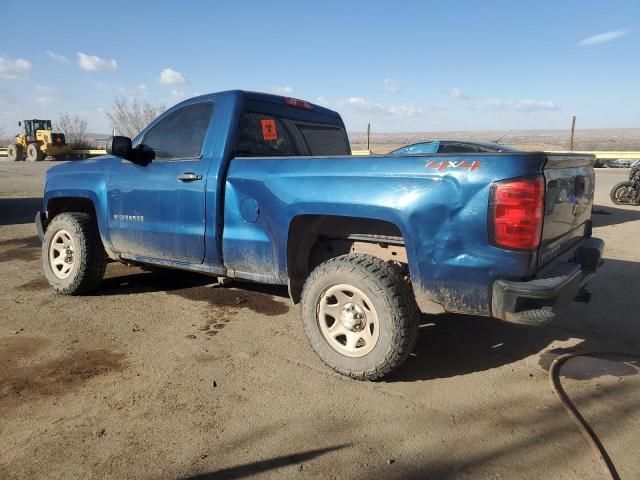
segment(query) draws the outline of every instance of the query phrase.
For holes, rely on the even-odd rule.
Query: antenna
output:
[[[507,135],[512,132],[512,130],[508,130],[501,136],[496,140],[495,141],[494,143],[499,144],[502,139]]]

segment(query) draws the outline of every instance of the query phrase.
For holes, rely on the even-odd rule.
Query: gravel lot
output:
[[[627,170],[602,170],[597,173],[595,234],[607,241],[606,261],[591,285],[594,297],[590,305],[574,303],[552,327],[532,328],[510,325],[484,318],[453,315],[425,316],[415,354],[393,377],[378,383],[359,383],[330,372],[311,351],[302,332],[297,309],[287,298],[286,289],[237,283],[225,288],[212,287],[208,277],[183,273],[150,271],[110,263],[102,289],[87,297],[54,296],[41,273],[39,244],[32,221],[40,202],[44,172],[52,164],[0,163],[0,478],[212,478],[329,478],[592,479],[603,478],[591,451],[552,393],[546,375],[553,348],[574,346],[590,350],[640,352],[640,253],[640,207],[614,207],[608,199],[609,188],[629,175]],[[608,449],[623,478],[639,478],[640,380],[638,362],[580,358],[565,365],[563,383]]]

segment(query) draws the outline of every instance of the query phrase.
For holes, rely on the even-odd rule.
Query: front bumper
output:
[[[493,284],[492,297],[492,316],[502,320],[514,323],[537,326],[545,324],[553,320],[558,312],[577,296],[598,268],[604,249],[604,242],[597,238],[588,238],[583,240],[575,247],[539,272],[536,278],[529,281],[523,281],[498,280]]]

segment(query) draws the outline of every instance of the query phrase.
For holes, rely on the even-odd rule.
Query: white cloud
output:
[[[183,100],[186,96],[185,92],[174,89],[172,89],[171,92],[170,100],[176,102]]]
[[[5,88],[1,87],[0,88],[0,106],[6,106],[19,104],[18,103],[17,99],[12,92]]]
[[[113,59],[109,59],[103,58],[93,55],[86,54],[81,52],[77,52],[78,62],[79,67],[84,70],[88,71],[111,70],[117,70],[117,62]]]
[[[182,84],[186,82],[186,78],[179,72],[168,67],[163,69],[160,73],[159,79],[158,80],[160,84],[165,85],[171,85]]]
[[[31,67],[31,63],[28,61],[21,58],[14,59],[4,56],[0,56],[0,78],[28,78]]]
[[[473,110],[513,111],[527,112],[544,111],[553,111],[558,110],[558,106],[550,100],[522,99],[504,99],[492,97],[483,99],[475,97],[463,91],[457,87],[452,87],[450,94],[451,98],[463,103],[469,108]]]
[[[36,102],[43,106],[46,106],[51,104],[59,98],[60,96],[57,90],[52,87],[46,86],[36,85]]]
[[[399,93],[401,89],[398,81],[390,79],[388,79],[388,78],[384,80],[385,85],[387,89],[390,93],[395,94]]]
[[[131,98],[141,97],[147,95],[148,91],[148,87],[144,84],[140,84],[134,87],[130,87],[117,84],[113,84],[102,82],[95,82],[94,86],[97,91],[113,95],[124,96]]]
[[[463,91],[459,88],[454,86],[451,90],[450,94],[451,98],[452,98],[464,101],[471,100],[475,98]]]
[[[593,45],[612,41],[629,33],[631,29],[621,29],[619,30],[611,31],[591,36],[584,39],[579,42],[578,45],[583,46]]]
[[[407,117],[411,117],[423,114],[425,109],[416,106],[396,105],[386,106],[376,103],[372,103],[361,97],[350,97],[345,99],[341,99],[335,102],[336,107],[341,108],[349,108],[353,110],[370,114],[389,115]]]
[[[532,99],[512,100],[508,100],[493,98],[489,98],[481,104],[488,109],[502,111],[520,111],[524,112],[545,111],[554,111],[559,109],[551,100],[536,100]]]
[[[48,57],[54,61],[61,64],[67,64],[71,63],[69,59],[65,56],[64,55],[55,53],[50,50],[46,50],[45,52]]]
[[[268,89],[269,92],[280,95],[290,94],[293,92],[293,88],[290,86],[270,86]]]
[[[388,108],[389,113],[393,115],[405,116],[410,117],[416,116],[425,112],[421,107],[399,105],[397,106],[392,106]]]
[[[318,96],[316,100],[316,103],[320,105],[325,107],[329,106],[329,102],[327,98],[323,96]]]

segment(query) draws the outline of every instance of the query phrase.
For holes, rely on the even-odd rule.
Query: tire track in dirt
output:
[[[199,326],[198,330],[210,336],[216,336],[243,308],[267,316],[276,316],[286,314],[289,310],[289,305],[275,299],[271,294],[248,290],[226,287],[199,286],[171,291],[171,293],[192,301],[206,302],[208,315],[204,323]]]

